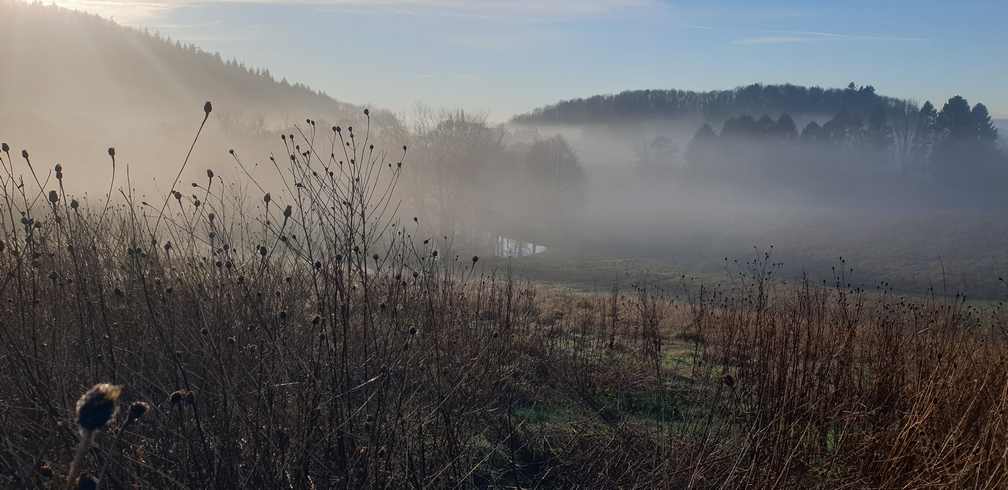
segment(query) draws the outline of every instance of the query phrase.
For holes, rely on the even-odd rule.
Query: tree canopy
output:
[[[887,111],[898,111],[908,103],[897,99],[878,95],[872,85],[858,87],[852,83],[845,88],[806,87],[788,84],[780,85],[754,84],[729,90],[719,90],[702,92],[679,90],[637,90],[563,101],[514,117],[513,122],[523,124],[602,124],[615,121],[654,119],[663,120],[697,116],[718,120],[741,114],[834,114],[842,109],[855,113],[868,114],[880,106]]]

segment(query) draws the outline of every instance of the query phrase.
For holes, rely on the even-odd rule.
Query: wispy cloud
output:
[[[772,31],[764,31],[764,35],[753,36],[734,41],[734,44],[745,45],[801,44],[803,43],[873,41],[902,42],[917,42],[928,40],[922,37],[851,33],[841,33],[814,31],[774,30]]]

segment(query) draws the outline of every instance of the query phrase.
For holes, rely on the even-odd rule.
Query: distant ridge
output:
[[[618,121],[671,120],[700,115],[708,119],[722,119],[741,114],[834,114],[842,110],[866,113],[881,107],[886,110],[896,110],[905,107],[910,102],[877,94],[871,85],[857,87],[852,83],[846,88],[807,87],[788,84],[780,85],[753,84],[728,90],[698,91],[674,90],[633,90],[607,95],[599,95],[562,101],[514,117],[512,122],[520,124],[598,124]]]

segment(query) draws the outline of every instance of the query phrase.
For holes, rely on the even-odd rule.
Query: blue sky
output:
[[[339,99],[389,108],[407,115],[420,103],[436,108],[463,108],[487,113],[491,120],[501,121],[514,114],[561,99],[640,88],[718,89],[758,82],[843,86],[850,82],[874,85],[882,94],[941,102],[956,93],[986,104],[996,116],[1008,117],[1008,54],[1005,29],[1008,18],[1008,1],[848,1],[844,2],[609,0],[210,0],[56,0],[57,4],[93,11],[131,25],[148,27],[254,65],[267,67],[276,75],[307,83]]]

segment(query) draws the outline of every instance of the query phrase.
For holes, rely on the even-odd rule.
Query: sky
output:
[[[819,1],[519,0],[55,0],[58,5],[93,12],[131,26],[148,28],[252,65],[269,68],[275,76],[303,82],[343,101],[387,108],[407,117],[419,106],[482,112],[493,122],[563,99],[644,88],[725,89],[757,82],[843,87],[850,83],[875,86],[880,94],[935,102],[939,109],[946,98],[960,93],[972,102],[984,102],[996,117],[1008,117],[1008,54],[1005,24],[1008,19],[1008,1]]]

